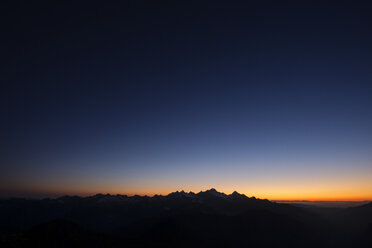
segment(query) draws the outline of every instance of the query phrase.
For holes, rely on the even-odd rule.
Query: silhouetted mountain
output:
[[[372,220],[372,204],[347,209],[303,208],[259,199],[234,192],[229,195],[211,189],[197,193],[174,192],[165,196],[157,195],[152,197],[100,194],[88,197],[65,196],[54,199],[33,200],[21,199],[0,200],[0,213],[1,247],[164,247],[280,247],[363,247],[372,243],[370,239]]]

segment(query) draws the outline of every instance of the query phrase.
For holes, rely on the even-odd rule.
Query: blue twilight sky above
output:
[[[147,194],[164,193],[182,189],[198,191],[212,186],[226,192],[237,190],[247,194],[275,199],[372,199],[372,158],[372,31],[371,4],[357,1],[284,3],[266,2],[161,3],[124,1],[110,4],[92,2],[88,5],[72,3],[37,5],[27,2],[8,5],[2,18],[6,37],[2,45],[1,121],[0,192],[1,196],[24,196],[107,193]]]

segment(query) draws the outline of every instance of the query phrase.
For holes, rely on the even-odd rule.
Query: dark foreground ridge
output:
[[[165,196],[156,195],[152,197],[102,194],[88,197],[66,196],[54,199],[33,200],[25,199],[14,199],[0,200],[0,247],[372,247],[372,203],[357,207],[343,209],[319,208],[304,208],[253,198],[235,192],[229,195],[211,189],[197,193],[175,192]]]

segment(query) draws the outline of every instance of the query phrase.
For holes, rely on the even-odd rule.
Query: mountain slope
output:
[[[197,193],[178,191],[165,196],[156,195],[152,197],[100,194],[88,197],[66,196],[54,199],[32,200],[18,199],[0,200],[0,228],[2,247],[40,247],[52,247],[55,242],[71,247],[200,247],[344,247],[362,247],[371,243],[369,237],[372,204],[359,207],[335,211],[331,219],[309,209],[253,198],[235,192],[229,195],[211,189]],[[334,211],[330,209],[327,213]]]

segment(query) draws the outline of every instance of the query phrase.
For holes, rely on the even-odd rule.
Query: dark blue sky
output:
[[[356,1],[280,3],[266,1],[220,2],[155,3],[151,1],[125,1],[118,3],[51,3],[44,5],[25,1],[6,5],[2,16],[3,36],[2,46],[1,121],[0,191],[1,195],[51,195],[67,193],[86,194],[101,192],[122,193],[163,193],[177,189],[196,190],[214,186],[224,191],[237,190],[267,198],[326,199],[332,197],[346,199],[372,199],[372,175],[372,110],[372,3]]]

